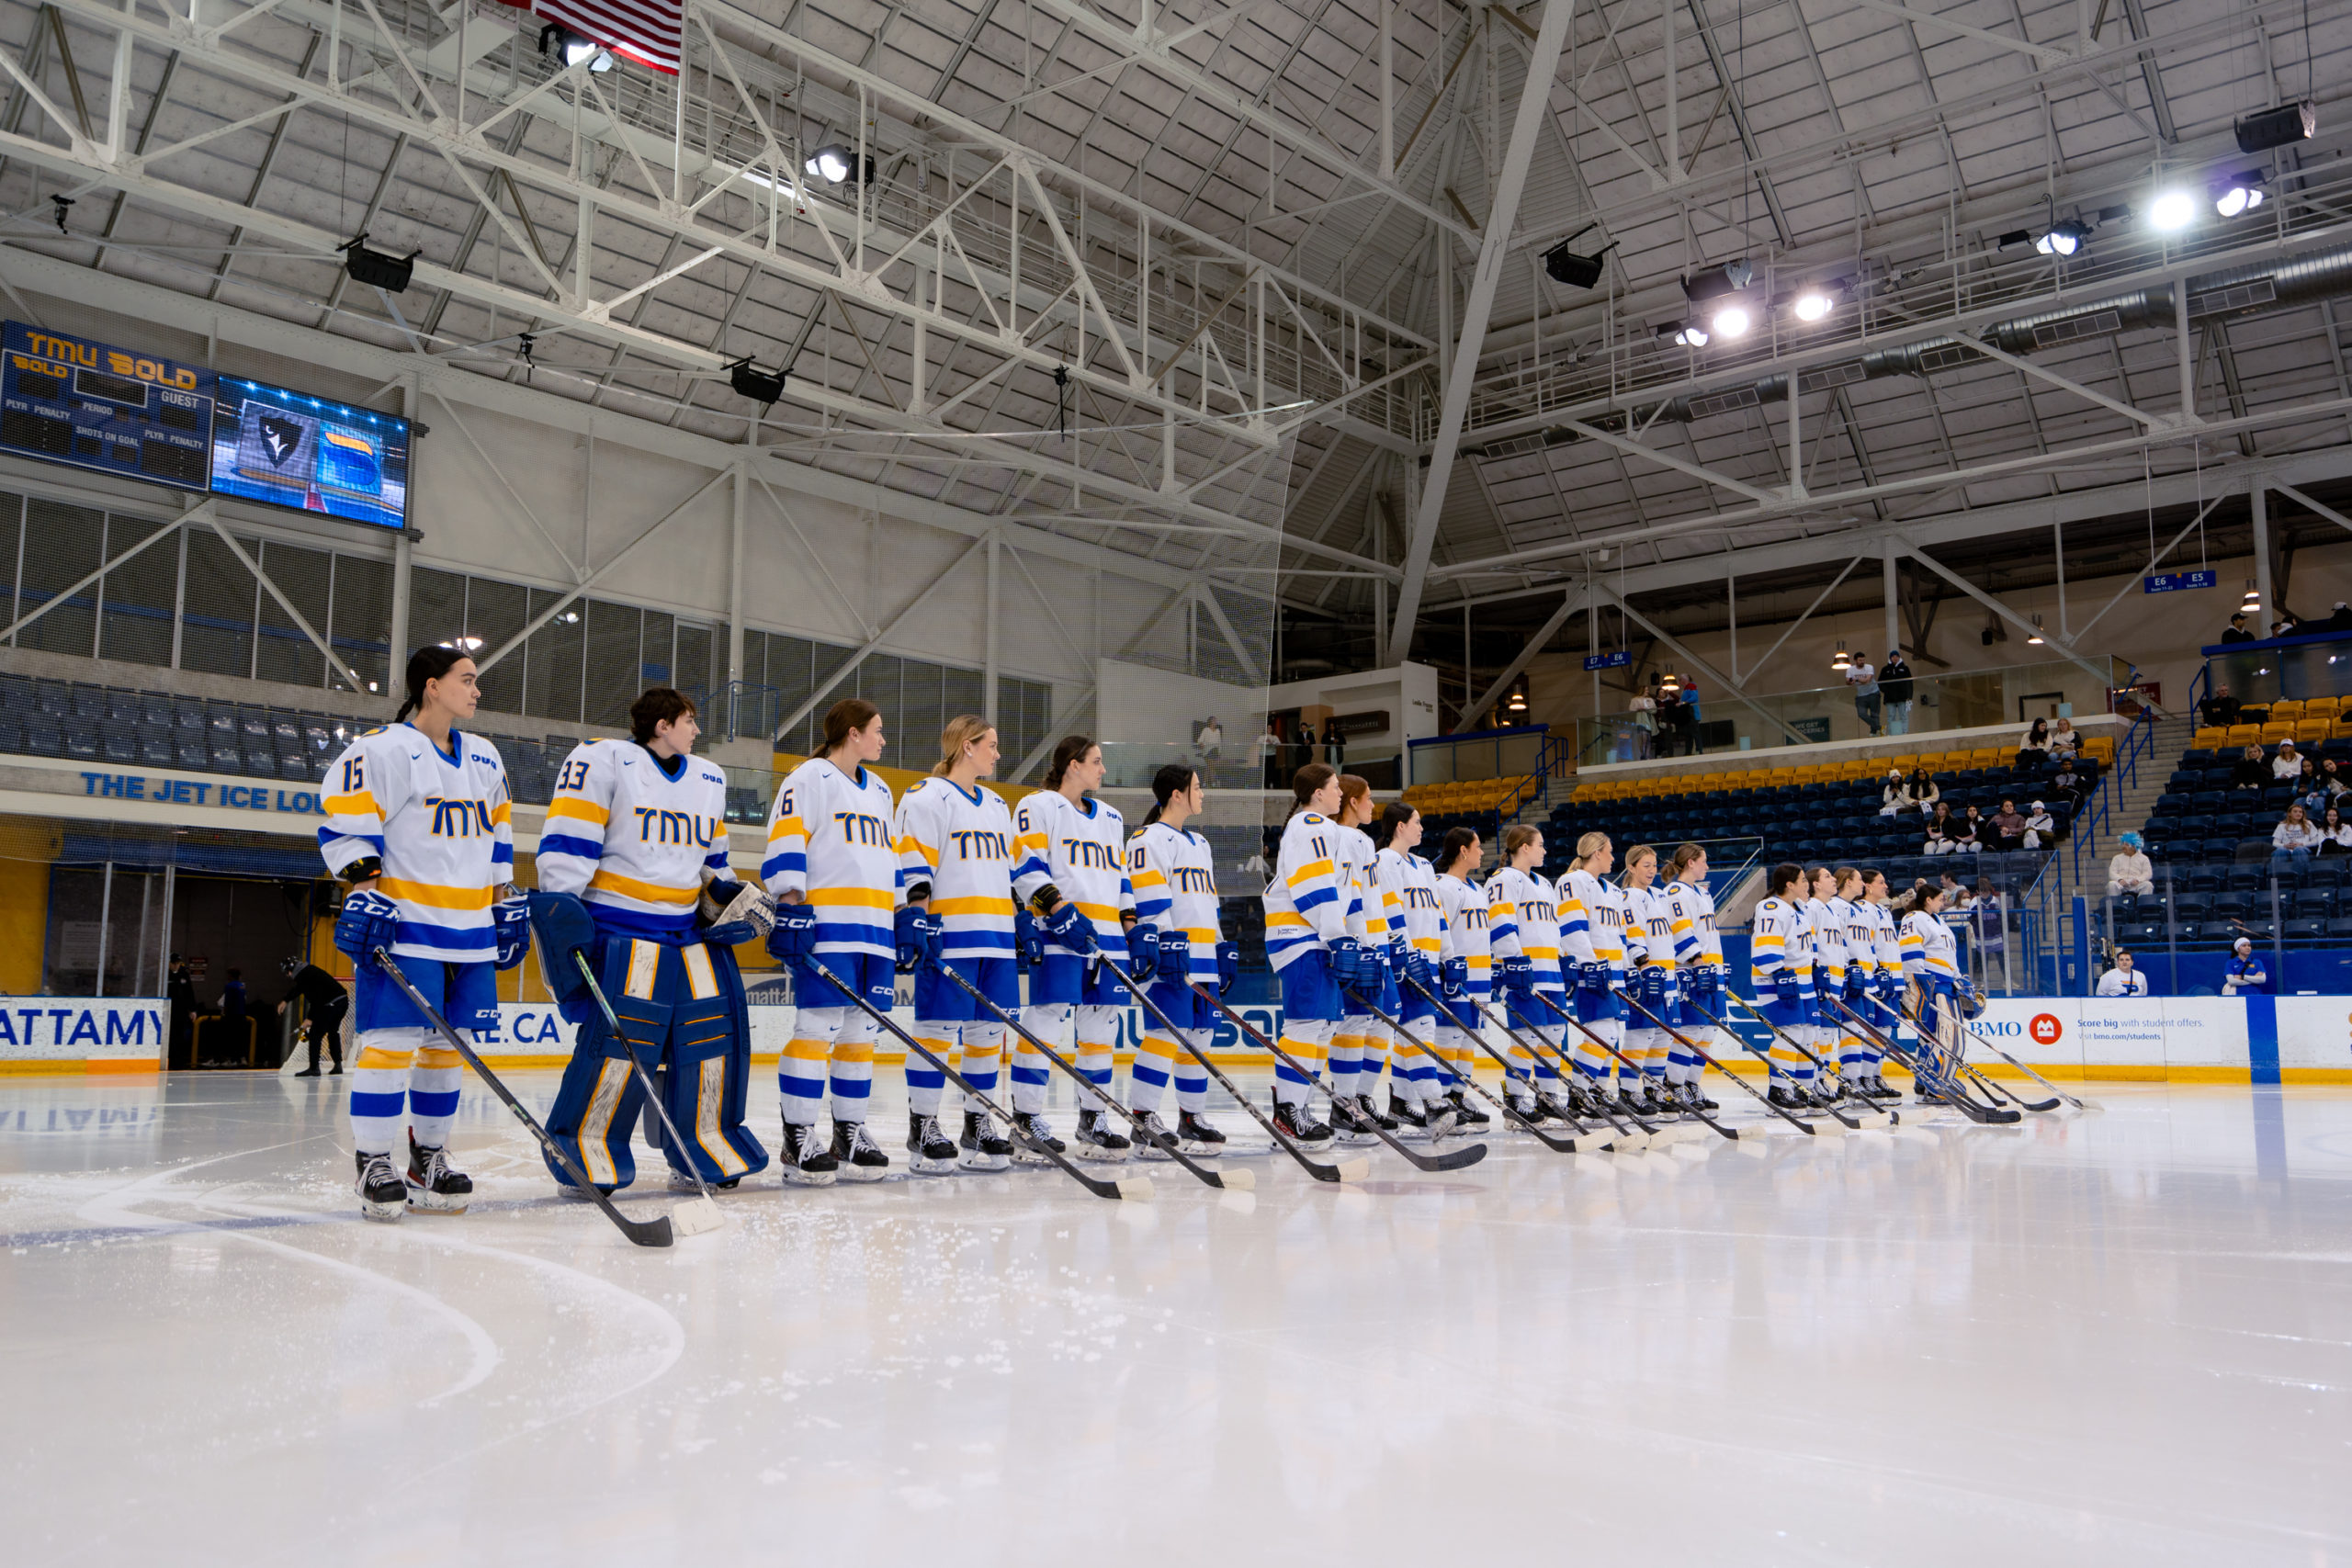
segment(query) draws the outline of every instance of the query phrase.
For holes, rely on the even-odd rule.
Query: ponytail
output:
[[[435,644],[418,648],[410,656],[404,672],[406,696],[392,722],[401,723],[422,708],[426,683],[446,676],[457,662],[471,659],[467,651],[447,644]]]
[[[1311,762],[1298,769],[1293,780],[1294,804],[1286,818],[1293,818],[1308,808],[1314,796],[1338,774],[1335,769],[1326,763]]]
[[[1069,767],[1073,763],[1082,761],[1096,743],[1088,737],[1071,734],[1058,741],[1054,750],[1045,782],[1047,788],[1058,790]]]
[[[1371,825],[1370,832],[1376,850],[1387,849],[1392,842],[1396,830],[1419,815],[1417,807],[1399,799],[1385,805]]]
[[[1451,873],[1464,853],[1480,843],[1479,837],[1476,830],[1467,827],[1455,827],[1448,831],[1442,846],[1437,870],[1442,873]]]
[[[1197,770],[1188,765],[1172,763],[1161,766],[1155,773],[1151,786],[1155,803],[1143,820],[1143,826],[1148,826],[1160,820],[1165,805],[1176,794],[1189,790],[1197,775]]]

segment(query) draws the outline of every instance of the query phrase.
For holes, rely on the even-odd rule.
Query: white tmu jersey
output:
[[[1023,797],[1015,812],[1016,843],[1025,862],[1033,858],[1045,867],[1056,890],[1091,922],[1101,952],[1113,960],[1125,960],[1127,952],[1121,912],[1136,908],[1125,864],[1126,831],[1122,815],[1114,807],[1091,796],[1075,805],[1056,790],[1040,790]],[[1048,951],[1062,951],[1057,943],[1047,940]]]
[[[1715,902],[1706,886],[1677,879],[1666,886],[1666,897],[1676,919],[1688,930],[1690,944],[1683,962],[1694,967],[1722,970],[1725,966],[1721,937],[1717,929]]]
[[[853,777],[821,756],[805,761],[784,780],[772,806],[762,877],[769,892],[779,898],[800,894],[818,915],[817,953],[854,953],[887,958],[895,957],[894,912],[902,900],[899,853],[893,825],[896,810],[888,786],[877,773],[860,766]]]
[[[1759,1001],[1775,987],[1777,976],[1785,970],[1795,975],[1801,991],[1810,989],[1813,982],[1813,951],[1805,916],[1800,907],[1775,896],[1758,903],[1753,919],[1751,940],[1751,986]]]
[[[1270,964],[1278,971],[1348,935],[1348,889],[1341,880],[1337,859],[1337,840],[1343,829],[1329,818],[1308,809],[1293,814],[1283,829],[1274,874],[1264,891],[1265,938]]]
[[[706,875],[729,875],[724,773],[717,765],[691,755],[662,760],[634,740],[597,739],[577,745],[562,765],[536,852],[539,884],[544,890],[579,895],[604,919],[631,930],[674,931],[694,926],[695,899]]]
[[[399,723],[364,732],[353,739],[325,775],[321,851],[328,868],[338,875],[364,857],[377,856],[383,868],[377,888],[398,907],[394,955],[460,963],[490,962],[496,956],[492,908],[499,890],[513,880],[511,795],[503,763],[494,747],[478,737],[452,729],[448,752],[411,724]]]
[[[1562,987],[1559,894],[1548,879],[1532,871],[1507,867],[1498,869],[1487,882],[1491,950],[1498,957],[1524,957],[1530,962],[1537,989],[1555,990]]]
[[[964,958],[1012,958],[1014,954],[1015,897],[1024,900],[1048,879],[1043,859],[1021,852],[1012,813],[1001,796],[978,784],[967,790],[943,776],[931,775],[909,790],[899,806],[898,819],[903,885],[911,891],[926,881],[931,885],[927,908],[940,920],[943,956]]]
[[[1443,958],[1465,960],[1469,993],[1481,998],[1491,995],[1492,957],[1487,891],[1450,874],[1436,877],[1436,888],[1445,924]]]
[[[1654,883],[1646,888],[1624,889],[1628,911],[1626,929],[1629,964],[1635,967],[1662,969],[1671,975],[1677,971],[1691,944],[1689,927],[1679,919],[1666,888]]]
[[[1433,966],[1442,956],[1446,924],[1436,886],[1435,868],[1426,859],[1390,848],[1378,851],[1374,868],[1374,882],[1395,911],[1391,926],[1413,950],[1419,953]]]
[[[1361,944],[1385,947],[1389,935],[1389,924],[1384,897],[1374,885],[1372,873],[1376,852],[1369,835],[1358,827],[1339,826],[1334,840],[1335,857],[1344,889],[1342,896],[1348,906],[1348,934]]]
[[[1217,979],[1216,948],[1222,936],[1211,845],[1203,835],[1157,821],[1143,828],[1130,840],[1127,869],[1139,922],[1156,927],[1163,945],[1176,939],[1189,942],[1191,979],[1214,986]]]
[[[1607,964],[1621,978],[1627,965],[1625,931],[1628,920],[1628,907],[1624,889],[1582,870],[1571,870],[1566,879],[1560,904],[1563,954],[1574,962]]]
[[[1950,928],[1939,918],[1923,910],[1915,910],[1904,917],[1900,930],[1900,948],[1906,977],[1948,982],[1959,978],[1956,957],[1956,942]]]

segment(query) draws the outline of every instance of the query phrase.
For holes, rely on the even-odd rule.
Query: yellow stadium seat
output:
[[[2240,746],[2260,740],[2261,736],[2261,727],[2254,724],[2240,724],[2228,727],[2228,743]]]
[[[2226,743],[2226,728],[2215,727],[2199,728],[2195,732],[2192,740],[2192,748],[2207,750],[2218,749]]]
[[[2271,722],[2260,726],[2258,733],[2260,740],[2266,744],[2293,738],[2294,725],[2283,722]]]
[[[2297,720],[2302,716],[2303,703],[2300,700],[2283,699],[2270,705],[2268,711],[2269,718],[2271,722]]]
[[[2323,742],[2328,738],[2333,727],[2333,719],[2323,717],[2300,719],[2294,726],[2294,737],[2300,747],[2308,742]]]
[[[2342,701],[2341,697],[2329,696],[2305,699],[2303,708],[2305,717],[2335,717],[2342,709]]]

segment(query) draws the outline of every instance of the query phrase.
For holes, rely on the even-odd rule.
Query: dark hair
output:
[[[697,714],[698,710],[693,700],[675,689],[668,686],[657,686],[647,690],[631,705],[628,714],[633,739],[639,744],[650,745],[654,739],[657,726],[662,723],[675,723],[684,716]]]
[[[1338,775],[1336,770],[1327,763],[1310,762],[1301,767],[1295,775],[1292,785],[1295,798],[1289,816],[1295,816],[1307,807],[1313,796]]]
[[[1436,868],[1442,872],[1450,871],[1465,850],[1479,842],[1479,836],[1473,828],[1456,827],[1447,832]]]
[[[404,673],[406,697],[395,716],[394,723],[401,723],[421,709],[426,683],[447,675],[457,662],[470,660],[471,655],[463,649],[445,644],[434,644],[416,649],[409,658]]]
[[[1385,849],[1390,845],[1397,829],[1409,822],[1419,813],[1409,802],[1396,800],[1384,806],[1370,826],[1370,832],[1376,849]]]
[[[1669,876],[1679,879],[1686,868],[1693,862],[1705,854],[1704,847],[1695,842],[1686,841],[1679,846],[1673,852],[1669,862]]]
[[[2118,946],[2112,950],[2112,957],[2116,959],[2132,955],[2131,949]]]
[[[1781,897],[1782,890],[1792,883],[1801,880],[1805,874],[1803,867],[1793,863],[1781,863],[1773,866],[1768,879],[1768,895],[1773,897]]]
[[[1058,789],[1069,767],[1081,761],[1096,743],[1089,738],[1081,735],[1068,735],[1056,744],[1045,782],[1048,789]]]
[[[822,731],[822,751],[830,752],[842,747],[853,733],[860,731],[880,715],[879,707],[860,697],[849,697],[836,703],[825,715]]]
[[[1882,869],[1874,866],[1865,866],[1859,869],[1864,890],[1874,881],[1884,881],[1884,874]]]
[[[2037,717],[2031,722],[2029,732],[2029,739],[2036,740],[2046,739],[2048,732],[2047,719]]]
[[[1155,773],[1151,786],[1155,803],[1144,818],[1143,825],[1148,826],[1159,820],[1167,802],[1175,795],[1188,790],[1197,776],[1197,769],[1183,764],[1171,763],[1161,766]]]

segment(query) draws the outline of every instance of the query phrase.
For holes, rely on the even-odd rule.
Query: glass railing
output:
[[[1149,789],[1159,768],[1175,763],[1199,770],[1205,790],[1274,790],[1287,793],[1297,770],[1316,761],[1363,777],[1378,791],[1396,789],[1399,760],[1393,745],[1354,749],[1342,743],[1314,745],[1228,737],[1212,749],[1177,741],[1113,741],[1102,743],[1106,771],[1104,787],[1112,789]]]
[[[2112,660],[2107,683],[2071,660],[2054,660],[1934,676],[1914,675],[1908,699],[1894,701],[1883,689],[1873,697],[1860,697],[1845,683],[1742,699],[1702,691],[1698,703],[1669,705],[1654,713],[1621,713],[1576,721],[1578,766],[1939,732],[2013,724],[2022,730],[2031,716],[2046,714],[2052,706],[2078,716],[2109,712],[2113,691],[2128,683],[2132,668],[2122,660]]]
[[[2205,686],[2214,703],[2233,702],[2255,712],[2230,716],[2227,709],[2201,704],[2200,721],[2264,723],[2268,717],[2267,708],[2278,702],[2352,696],[2352,632],[2215,647],[2207,650]]]

